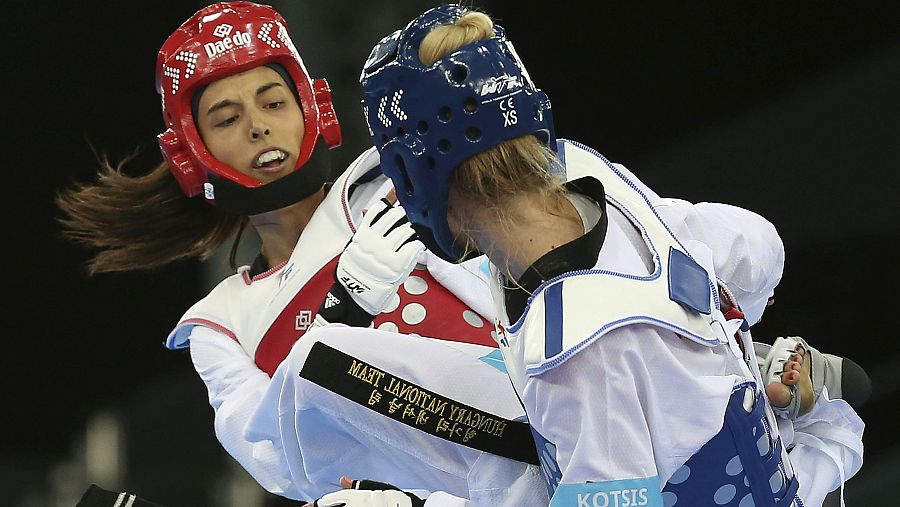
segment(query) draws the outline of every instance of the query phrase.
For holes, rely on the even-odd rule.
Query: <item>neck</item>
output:
[[[499,221],[495,210],[473,207],[472,213],[474,230],[473,235],[477,248],[486,254],[490,261],[513,279],[518,279],[533,264],[540,258],[549,252],[584,235],[584,225],[577,211],[568,199],[563,196],[546,197],[534,194],[525,194],[512,199],[505,210],[510,220]]]
[[[286,261],[291,255],[302,232],[309,222],[312,216],[325,197],[325,188],[298,202],[283,208],[266,213],[250,216],[250,223],[259,236],[262,244],[262,254],[270,268]]]

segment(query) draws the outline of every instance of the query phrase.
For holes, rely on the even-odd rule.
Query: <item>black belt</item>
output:
[[[485,452],[522,462],[538,465],[539,461],[530,427],[527,423],[509,420],[456,401],[419,386],[322,343],[317,341],[312,347],[299,376],[358,404],[401,423],[439,438]]]

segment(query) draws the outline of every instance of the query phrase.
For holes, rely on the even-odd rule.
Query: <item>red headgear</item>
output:
[[[200,10],[184,23],[166,40],[159,53],[156,70],[156,87],[161,96],[163,115],[167,130],[158,136],[159,145],[170,168],[185,194],[191,198],[203,192],[210,173],[249,189],[262,186],[261,182],[218,161],[207,150],[198,133],[192,113],[192,98],[195,92],[213,81],[266,64],[278,64],[286,70],[295,85],[304,119],[305,129],[295,170],[304,165],[309,159],[320,133],[330,149],[341,144],[341,130],[333,108],[329,86],[324,79],[310,79],[300,56],[290,38],[284,18],[270,7],[244,1],[213,4]],[[215,197],[209,186],[205,197],[210,200]]]

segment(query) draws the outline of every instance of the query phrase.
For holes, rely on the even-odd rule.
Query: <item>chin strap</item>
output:
[[[321,189],[325,183],[325,167],[308,164],[275,181],[253,188],[245,187],[227,179],[219,177],[211,173],[205,191],[206,198],[213,200],[218,208],[233,214],[251,216],[279,209],[298,202],[312,195]]]

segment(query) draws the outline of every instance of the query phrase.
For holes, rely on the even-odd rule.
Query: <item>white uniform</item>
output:
[[[713,231],[691,227],[692,214],[682,214],[682,220],[663,221],[672,202],[662,201],[620,166],[615,166],[586,147],[563,141],[561,151],[569,180],[598,178],[605,188],[606,232],[593,225],[601,214],[578,198],[573,201],[593,230],[577,240],[579,253],[593,248],[593,261],[558,272],[545,273],[546,283],[525,289],[535,290],[520,318],[508,318],[502,277],[494,277],[495,301],[500,301],[501,346],[511,378],[538,437],[554,505],[730,505],[744,507],[755,504],[746,481],[761,481],[783,505],[821,505],[824,496],[856,472],[862,464],[862,421],[843,400],[820,399],[811,413],[791,423],[783,420],[777,422],[761,395],[759,373],[746,325],[740,320],[727,320],[718,309],[717,275],[727,271],[751,322],[756,321],[778,278],[764,274],[773,267],[750,256],[733,242],[731,251],[718,249]],[[748,455],[729,441],[735,416],[752,446]],[[751,461],[768,460],[765,477],[751,474]],[[751,235],[767,232],[746,221],[733,223]],[[792,462],[799,482],[799,500],[794,496]],[[792,460],[782,459],[781,447],[792,447]],[[758,414],[754,420],[746,414],[752,407]],[[774,245],[768,252],[782,255]],[[747,244],[756,251],[761,245]]]
[[[338,487],[341,475],[378,480],[418,490],[442,489],[487,505],[543,505],[548,501],[529,430],[521,407],[507,379],[494,338],[489,287],[479,261],[457,266],[426,253],[422,260],[428,269],[415,269],[387,309],[373,321],[383,331],[330,326],[305,333],[332,283],[337,259],[361,219],[362,211],[387,193],[391,182],[375,170],[379,158],[373,148],[361,155],[337,181],[304,230],[293,253],[286,263],[252,277],[246,266],[219,284],[208,296],[189,309],[168,338],[169,348],[190,347],[194,366],[206,384],[215,414],[216,435],[227,451],[268,491],[295,499],[313,499]]]
[[[168,340],[172,348],[190,345],[194,364],[207,386],[215,413],[216,434],[226,449],[269,491],[293,498],[312,499],[336,488],[340,475],[385,481],[406,489],[432,491],[440,489],[482,505],[546,505],[548,498],[538,467],[471,448],[458,442],[467,435],[487,440],[516,426],[509,424],[525,415],[491,344],[489,324],[494,314],[479,260],[455,267],[427,255],[427,270],[415,270],[413,279],[401,289],[400,300],[374,322],[384,329],[444,338],[431,340],[391,333],[331,326],[303,335],[333,279],[334,262],[360,220],[361,211],[386,193],[389,182],[381,176],[358,186],[350,197],[350,183],[365,180],[378,158],[372,149],[361,156],[336,183],[302,235],[292,257],[284,264],[252,278],[246,268],[221,283],[211,294],[187,312]],[[753,307],[760,314],[780,276],[783,251],[773,227],[756,215],[730,206],[657,200],[658,210],[675,228],[711,246],[721,277],[738,281],[733,292],[749,316]],[[440,312],[421,312],[432,289],[441,289]],[[427,327],[430,317],[442,314],[456,317]],[[351,361],[331,375],[327,374],[332,361]],[[464,334],[475,344],[451,341]],[[321,357],[329,361],[324,368],[316,368]],[[447,287],[460,299],[446,298]]]

